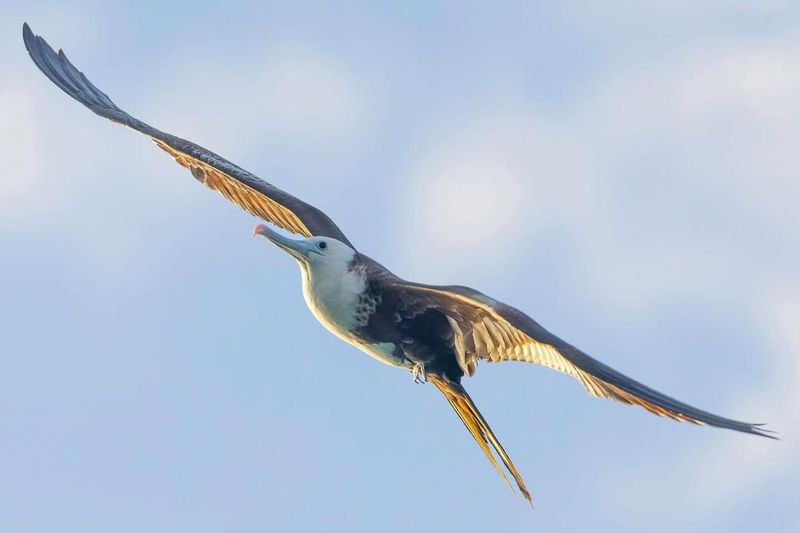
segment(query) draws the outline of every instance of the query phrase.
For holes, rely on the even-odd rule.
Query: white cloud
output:
[[[157,122],[178,135],[189,136],[200,144],[215,142],[236,147],[243,151],[260,151],[267,145],[310,146],[319,153],[332,150],[347,151],[364,138],[368,120],[368,100],[360,85],[356,72],[319,50],[300,44],[278,44],[240,57],[212,58],[185,62],[186,53],[176,52],[166,70],[171,77],[161,80],[158,91],[151,91],[145,115],[159,117]]]
[[[435,139],[428,150],[421,154],[403,181],[409,183],[401,191],[403,219],[398,224],[408,248],[416,250],[412,256],[425,262],[408,265],[412,273],[438,274],[438,269],[457,275],[461,267],[470,269],[494,263],[501,254],[514,253],[531,229],[565,226],[564,221],[577,224],[589,220],[604,200],[603,190],[598,189],[594,174],[579,147],[560,135],[552,135],[554,126],[542,123],[535,114],[501,112],[493,115],[477,117],[459,125],[459,131],[448,132],[443,139]]]
[[[778,16],[785,15],[788,8],[793,8],[794,4],[788,0],[677,0],[672,2],[616,0],[618,1],[598,3],[594,2],[566,3],[560,7],[569,14],[572,23],[581,21],[593,28],[597,26],[598,19],[602,21],[613,20],[617,26],[622,22],[629,22],[645,29],[649,24],[655,23],[664,28],[675,28],[677,22],[683,21],[690,24],[707,23],[709,18],[725,20],[738,15],[745,16]]]
[[[800,156],[790,140],[800,137],[800,102],[795,96],[800,88],[800,78],[793,67],[800,58],[800,41],[778,37],[769,41],[735,46],[725,43],[700,49],[690,56],[681,56],[619,78],[586,109],[588,119],[584,139],[597,139],[597,163],[612,184],[614,171],[630,165],[630,156],[648,158],[652,152],[672,152],[672,157],[652,159],[656,165],[664,161],[669,166],[667,175],[658,168],[651,168],[653,174],[637,177],[637,182],[662,182],[653,187],[658,193],[642,198],[668,207],[657,213],[668,222],[657,226],[652,240],[630,242],[624,233],[610,223],[611,213],[591,226],[587,275],[595,277],[591,285],[608,292],[610,279],[615,294],[649,294],[654,301],[682,288],[696,294],[716,294],[721,287],[732,285],[728,274],[752,267],[782,269],[770,256],[752,256],[743,261],[736,247],[720,245],[719,237],[731,239],[736,227],[778,240],[789,238],[793,228],[800,226],[800,208],[794,199],[800,196],[800,185],[796,177]],[[682,228],[681,232],[670,232],[670,223],[681,229],[685,202],[691,202],[690,194],[701,194],[696,202],[705,203],[709,211],[721,210],[720,228]],[[642,287],[625,275],[620,276],[618,264],[622,261],[636,271],[654,273]],[[616,259],[607,255],[613,249]],[[737,238],[748,239],[746,232]]]
[[[608,126],[605,147],[612,158],[621,158],[621,150],[628,150],[636,139],[661,135],[666,148],[678,146],[692,157],[700,156],[717,164],[709,169],[706,178],[720,188],[720,196],[736,199],[761,219],[774,219],[781,223],[800,223],[800,210],[787,202],[791,192],[800,192],[795,170],[800,162],[800,157],[792,141],[800,132],[800,75],[794,67],[800,60],[800,41],[792,36],[778,36],[771,39],[732,43],[727,42],[715,43],[661,61],[658,67],[648,67],[620,77],[602,92],[589,108],[594,124]]]
[[[800,417],[797,413],[797,407],[800,403],[800,337],[797,333],[797,325],[800,321],[800,288],[795,281],[775,284],[767,289],[753,307],[754,319],[764,332],[767,343],[764,352],[769,358],[763,364],[773,370],[769,382],[757,392],[746,394],[738,412],[763,413],[769,417],[770,427],[780,433],[781,442],[774,443],[753,439],[740,439],[725,447],[692,460],[684,469],[693,472],[696,482],[691,485],[689,497],[711,505],[732,505],[748,496],[754,489],[764,486],[769,480],[800,468],[800,458],[793,443],[800,439]]]
[[[280,59],[270,64],[262,66],[259,78],[255,82],[257,89],[254,98],[263,110],[262,120],[273,123],[277,130],[287,135],[304,136],[330,142],[343,138],[352,138],[360,133],[366,118],[364,107],[365,96],[358,87],[351,73],[332,59],[308,49],[293,47],[276,54]]]
[[[0,181],[0,216],[6,218],[21,212],[28,213],[45,199],[42,189],[46,192],[46,188],[42,181],[42,161],[37,149],[38,144],[35,116],[30,96],[16,90],[5,89],[0,92],[0,116],[4,117],[0,125],[0,146],[4,146],[3,177]]]
[[[44,33],[52,26],[58,26],[58,38],[67,38],[75,48],[92,49],[104,31],[104,25],[98,24],[98,32],[83,32],[78,30],[97,18],[96,14],[89,14],[79,6],[64,7],[56,5],[42,6],[27,6],[23,10],[11,5],[0,26],[0,47],[4,52],[0,57],[4,78],[0,94],[0,149],[3,155],[3,171],[0,180],[0,221],[17,224],[35,224],[30,215],[47,211],[60,203],[62,197],[57,162],[48,151],[53,130],[63,131],[67,128],[53,120],[46,103],[39,96],[49,82],[39,74],[27,55],[22,40],[22,21],[30,22],[35,32]],[[59,24],[49,24],[56,18]]]
[[[630,464],[627,471],[606,471],[602,477],[607,485],[615,488],[607,497],[616,501],[610,506],[625,508],[630,520],[643,519],[656,520],[664,530],[674,529],[676,520],[691,521],[702,516],[736,516],[737,512],[747,508],[748,501],[778,479],[796,477],[800,474],[800,459],[793,444],[800,438],[800,421],[796,407],[800,402],[800,337],[797,333],[797,325],[800,320],[800,286],[793,280],[786,279],[771,282],[753,303],[751,311],[753,321],[761,330],[766,344],[761,348],[762,366],[771,369],[764,381],[752,390],[740,390],[735,401],[741,405],[735,412],[759,414],[765,418],[756,422],[769,422],[768,428],[777,431],[781,441],[752,437],[731,438],[728,432],[713,432],[716,443],[697,449],[686,449],[682,456],[686,459],[681,463],[670,462],[659,466],[648,455],[638,458],[644,465]],[[653,505],[653,494],[667,495],[672,505],[666,507]],[[684,509],[679,518],[672,512],[676,508]],[[688,513],[698,513],[697,518]]]
[[[508,253],[535,233],[556,231],[573,251],[586,292],[633,317],[645,307],[681,293],[715,297],[747,268],[762,268],[773,259],[760,250],[742,262],[743,240],[759,234],[770,235],[779,243],[800,225],[800,182],[796,178],[800,155],[792,141],[800,137],[800,77],[794,67],[800,59],[800,42],[792,36],[781,36],[749,43],[707,43],[688,53],[684,51],[618,74],[567,115],[546,119],[534,109],[462,119],[456,129],[429,143],[430,148],[413,163],[406,179],[411,182],[399,227],[407,242],[423,248],[424,263],[409,268],[416,274],[436,268],[436,261],[447,261],[448,272],[454,268],[450,251],[459,250],[460,260],[478,264],[495,263],[499,254]],[[703,220],[708,226],[693,227],[693,219]],[[751,233],[736,236],[736,227]]]

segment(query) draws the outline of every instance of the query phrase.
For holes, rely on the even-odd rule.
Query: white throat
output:
[[[303,293],[306,303],[313,314],[328,330],[347,341],[352,342],[351,330],[359,325],[357,314],[358,304],[366,286],[366,277],[363,269],[350,270],[351,258],[341,258],[312,261],[307,264],[301,264]]]

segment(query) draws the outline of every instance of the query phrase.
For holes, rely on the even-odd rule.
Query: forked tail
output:
[[[532,505],[531,495],[527,489],[521,476],[515,467],[512,461],[494,434],[486,421],[462,385],[454,382],[445,377],[428,374],[426,378],[441,391],[485,454],[495,469],[507,484],[511,487],[506,475],[497,462],[492,450],[497,454],[507,470],[511,474],[523,496]]]

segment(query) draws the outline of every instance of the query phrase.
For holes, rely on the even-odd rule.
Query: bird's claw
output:
[[[427,378],[425,370],[425,365],[421,362],[416,362],[411,369],[412,376],[415,383],[419,384],[427,382]]]

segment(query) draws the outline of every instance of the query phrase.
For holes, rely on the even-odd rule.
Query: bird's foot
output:
[[[425,364],[422,362],[416,362],[411,369],[412,376],[415,383],[419,384],[427,382],[427,378],[425,370]]]

